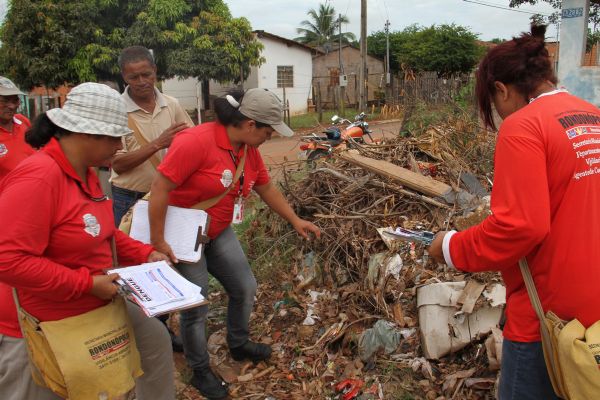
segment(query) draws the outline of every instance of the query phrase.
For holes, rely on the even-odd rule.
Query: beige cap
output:
[[[24,93],[18,89],[18,87],[9,79],[5,77],[1,76],[0,77],[0,96],[24,95]]]
[[[291,137],[294,133],[283,121],[283,106],[278,97],[267,89],[255,88],[246,91],[241,101],[239,108],[240,113],[249,118],[258,122],[270,125],[276,131],[280,134],[287,137]]]

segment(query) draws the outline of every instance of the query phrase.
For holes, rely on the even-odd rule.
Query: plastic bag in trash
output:
[[[395,351],[399,344],[402,338],[406,338],[412,336],[416,331],[414,328],[410,329],[398,329],[394,323],[384,320],[380,320],[375,323],[373,327],[364,331],[359,340],[359,356],[361,360],[366,361],[371,358],[373,354],[377,353],[382,348],[387,355]]]

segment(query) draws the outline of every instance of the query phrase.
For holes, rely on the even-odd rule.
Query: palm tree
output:
[[[297,33],[304,35],[294,39],[301,43],[316,47],[319,46],[327,47],[334,43],[338,43],[340,39],[339,28],[340,24],[350,22],[346,16],[339,18],[333,6],[326,4],[320,4],[317,12],[315,9],[310,9],[307,14],[311,17],[311,20],[305,20],[300,23],[301,28],[297,28]],[[341,32],[341,39],[342,43],[347,44],[356,39],[352,32]]]

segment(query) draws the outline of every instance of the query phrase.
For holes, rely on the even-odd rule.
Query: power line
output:
[[[383,0],[384,5],[386,10],[387,18],[388,21],[390,18],[389,14],[389,10],[387,6],[386,0]]]
[[[511,8],[499,4],[480,1],[470,0],[462,0],[465,2],[477,4],[489,7],[506,10],[516,12],[528,14],[533,15],[540,15],[548,17],[551,15],[539,12],[529,11]]]

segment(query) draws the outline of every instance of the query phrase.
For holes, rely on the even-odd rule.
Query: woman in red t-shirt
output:
[[[24,141],[25,132],[31,125],[29,120],[25,116],[15,113],[21,103],[19,96],[24,95],[10,79],[0,76],[0,181],[23,160],[34,153],[34,149]]]
[[[308,239],[310,233],[320,238],[320,230],[313,224],[298,217],[278,189],[271,183],[258,149],[275,131],[285,136],[294,134],[282,121],[282,104],[274,94],[264,89],[251,89],[245,92],[237,91],[215,101],[215,110],[219,122],[203,124],[183,131],[175,137],[152,185],[149,209],[152,242],[155,248],[169,255],[177,262],[168,243],[164,240],[164,223],[168,204],[181,207],[191,207],[200,202],[214,198],[228,191],[220,201],[206,210],[211,218],[208,235],[212,241],[205,247],[201,260],[195,264],[177,263],[178,270],[189,280],[199,285],[206,298],[209,272],[222,283],[229,296],[227,323],[227,341],[234,360],[250,359],[257,362],[271,357],[271,347],[250,341],[248,323],[254,302],[256,282],[244,253],[230,223],[241,222],[244,199],[254,190],[267,205],[289,222],[301,236]],[[194,373],[191,383],[208,399],[219,399],[227,397],[227,390],[210,369],[205,334],[205,322],[208,306],[201,306],[181,313],[181,329],[185,355]],[[237,182],[233,182],[240,160],[246,157],[242,175]]]
[[[502,365],[499,392],[499,399],[557,399],[548,375],[540,339],[540,325],[532,306],[518,264],[519,259],[526,256],[544,311],[552,310],[563,320],[577,319],[586,327],[600,319],[600,308],[595,305],[600,297],[600,256],[598,223],[600,216],[597,200],[600,196],[600,170],[596,165],[600,148],[600,110],[595,106],[555,87],[557,82],[544,42],[545,27],[532,27],[532,34],[525,34],[492,48],[481,62],[477,71],[476,90],[480,112],[486,125],[495,129],[493,110],[503,119],[498,135],[495,152],[494,179],[491,201],[492,214],[480,224],[461,232],[440,232],[428,250],[434,259],[467,272],[494,270],[501,272],[507,290],[506,323],[503,329]]]
[[[107,164],[121,146],[121,138],[130,133],[124,104],[118,92],[105,85],[94,83],[84,83],[72,89],[62,109],[52,109],[38,117],[26,135],[27,143],[41,150],[29,157],[6,176],[0,192],[0,309],[0,397],[4,400],[57,400],[58,396],[34,383],[29,369],[26,344],[20,330],[11,288],[16,288],[22,308],[41,321],[54,321],[82,314],[106,305],[117,293],[117,274],[105,275],[103,270],[112,266],[111,242],[113,237],[120,266],[168,259],[165,255],[144,244],[132,239],[115,228],[111,202],[104,194],[93,168]],[[136,399],[171,400],[175,398],[172,354],[169,333],[157,319],[146,317],[139,307],[127,301],[127,309],[135,335],[144,373],[136,382]]]

